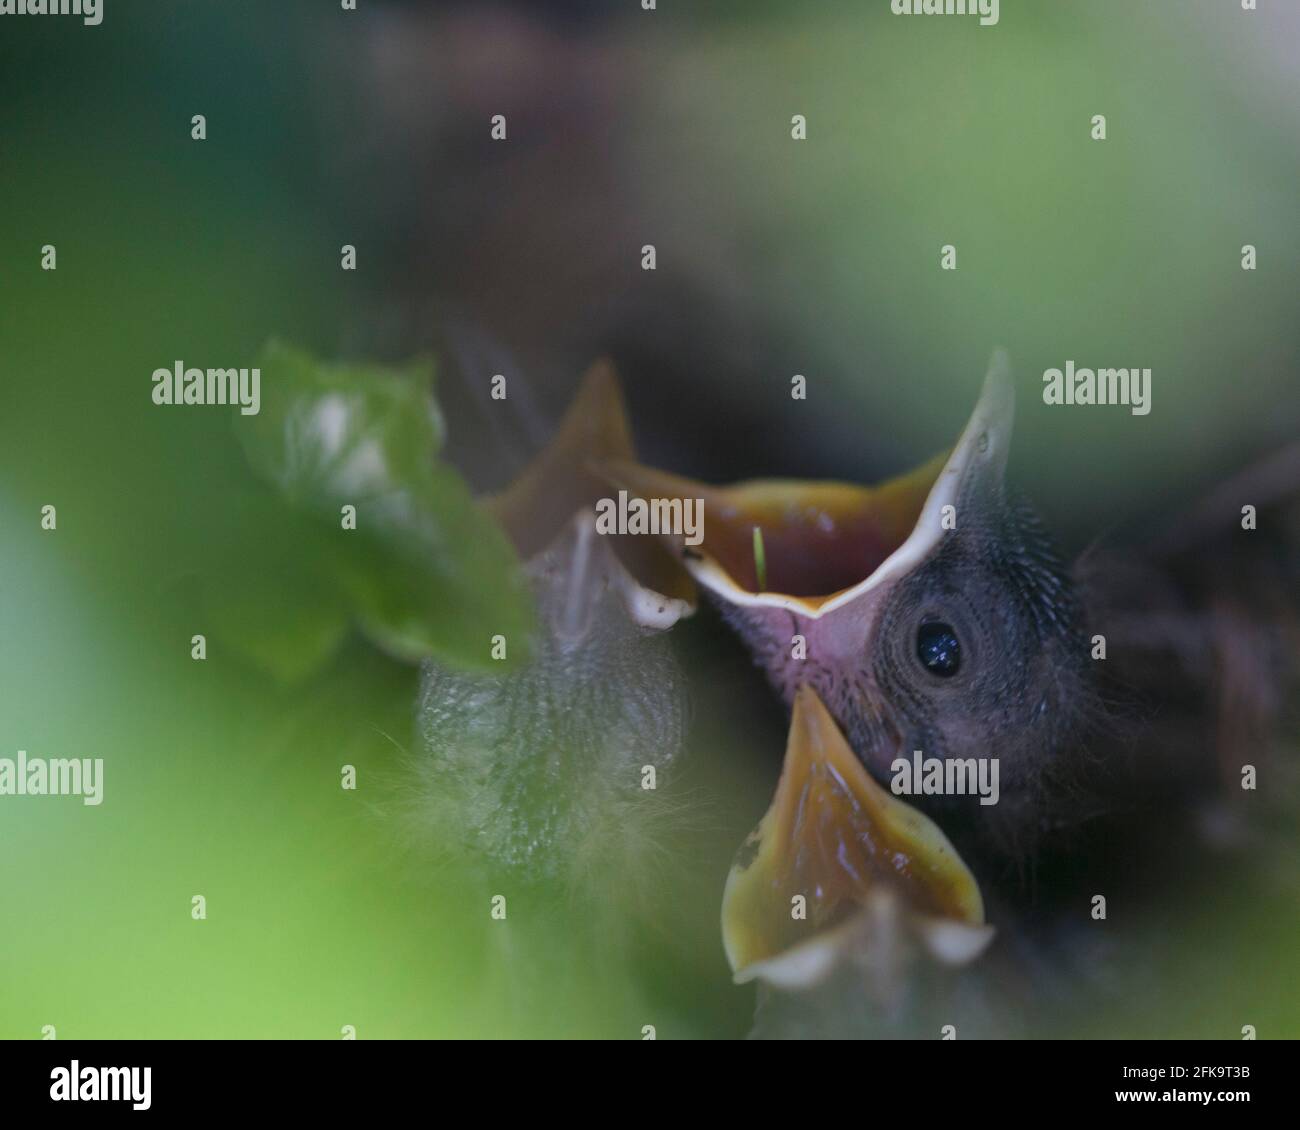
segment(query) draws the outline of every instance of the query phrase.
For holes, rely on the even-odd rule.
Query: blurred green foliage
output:
[[[489,921],[489,898],[512,881],[458,858],[427,860],[390,835],[382,810],[410,750],[417,673],[348,633],[350,623],[403,656],[416,646],[472,663],[482,634],[526,631],[527,609],[499,535],[484,527],[454,472],[436,461],[441,435],[413,372],[314,361],[283,348],[265,357],[263,416],[231,425],[229,410],[151,405],[149,375],[160,365],[251,365],[268,339],[304,341],[319,358],[348,357],[340,329],[357,307],[357,282],[338,270],[338,246],[360,229],[402,241],[401,218],[343,207],[320,189],[353,176],[330,142],[367,124],[339,77],[360,71],[364,40],[341,19],[391,16],[380,2],[343,16],[327,4],[112,5],[98,29],[65,20],[8,21],[3,29],[0,246],[0,753],[105,758],[105,804],[94,810],[65,799],[0,801],[0,998],[0,1036],[34,1038],[50,1023],[64,1036],[339,1036],[550,1035],[740,1035],[753,995],[730,985],[718,938],[718,903],[732,853],[768,804],[783,744],[782,718],[738,648],[709,616],[673,631],[699,694],[678,799],[704,808],[707,828],[673,848],[664,897],[638,918],[573,911],[563,890],[520,892],[506,924]],[[767,3],[661,7],[574,43],[614,43],[618,62],[643,67],[640,111],[628,115],[618,181],[669,265],[675,249],[721,290],[742,295],[813,378],[807,455],[850,451],[864,468],[898,469],[947,445],[966,416],[991,346],[1008,345],[1022,377],[1020,475],[1091,530],[1180,479],[1211,476],[1292,427],[1300,241],[1297,67],[1278,9],[1244,17],[1235,4],[1003,4],[1001,24],[889,18],[887,3]],[[1297,1033],[1295,907],[1257,876],[1177,874],[1154,875],[1142,907],[1125,907],[1161,978],[1122,977],[1094,1032],[1232,1037],[1248,1021],[1264,1035]],[[1037,401],[1036,373],[1065,359],[1155,368],[1152,417],[1054,414]],[[338,473],[363,437],[374,437],[405,503],[340,546]],[[309,450],[311,473],[286,460],[286,423],[332,395],[350,397],[344,445]],[[716,375],[737,404],[790,405],[784,371]],[[681,414],[685,439],[708,445],[720,424]],[[1243,242],[1260,244],[1259,272],[1238,270]],[[1109,140],[1089,142],[1087,121],[1107,112]],[[958,246],[958,272],[937,270],[941,244]],[[789,141],[794,112],[808,115],[809,141]],[[190,116],[207,115],[208,142],[189,140]],[[38,269],[44,243],[58,245],[58,271]],[[212,637],[207,661],[190,659],[190,638]],[[44,504],[58,506],[58,531],[39,529]],[[343,764],[358,769],[358,792],[339,789]],[[208,897],[208,921],[189,918],[194,893]],[[1294,886],[1295,859],[1270,861]]]
[[[506,536],[473,498],[458,473],[436,461],[445,428],[432,394],[430,364],[415,363],[405,370],[320,363],[302,351],[274,342],[260,356],[263,395],[259,413],[234,415],[237,434],[252,469],[274,491],[279,508],[254,494],[241,503],[239,527],[208,570],[207,609],[216,634],[271,673],[289,681],[312,673],[335,651],[350,621],[389,654],[413,662],[432,655],[454,665],[487,670],[494,634],[516,641],[509,664],[526,657],[534,622],[529,594]]]

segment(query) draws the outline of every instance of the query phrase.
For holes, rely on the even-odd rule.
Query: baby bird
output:
[[[972,797],[948,797],[941,805],[966,809],[985,837],[1013,852],[1021,852],[1060,816],[1053,802],[1069,792],[1083,732],[1093,713],[1088,644],[1073,584],[1032,510],[1005,489],[1004,476],[1014,416],[1014,401],[1007,356],[994,354],[976,409],[952,452],[877,488],[823,482],[757,481],[716,488],[624,461],[610,461],[605,468],[612,480],[644,497],[703,498],[705,535],[698,551],[674,541],[686,567],[717,603],[780,695],[792,706],[801,685],[814,688],[866,768],[879,781],[889,781],[895,762],[920,750],[924,757],[971,763],[997,758],[1001,793],[998,804],[980,807]]]
[[[487,862],[523,879],[581,885],[599,868],[626,887],[660,843],[662,818],[671,811],[655,791],[678,757],[685,731],[686,694],[683,676],[664,630],[695,609],[694,585],[671,557],[653,540],[597,535],[593,504],[608,488],[589,468],[592,459],[633,456],[623,401],[613,369],[603,361],[591,367],[553,440],[506,491],[484,502],[514,540],[536,600],[539,626],[532,640],[498,640],[496,646],[530,650],[527,660],[496,675],[456,671],[430,659],[424,663],[417,715],[423,750],[413,765],[418,785],[410,805],[415,822],[455,845],[469,845]]]
[[[705,503],[704,539],[698,553],[675,543],[686,566],[717,602],[793,712],[785,764],[772,807],[739,854],[723,895],[723,939],[738,980],[760,982],[756,1036],[1018,1035],[1112,990],[1116,934],[1088,913],[1095,891],[1149,903],[1160,862],[1174,853],[1186,868],[1234,842],[1264,860],[1270,823],[1294,840],[1295,812],[1276,802],[1296,775],[1279,726],[1293,700],[1300,632],[1296,583],[1300,525],[1284,517],[1300,476],[1300,454],[1270,459],[1270,476],[1248,475],[1175,524],[1176,536],[1147,546],[1118,545],[1091,552],[1068,572],[1031,512],[1003,484],[1013,413],[1007,358],[996,354],[974,414],[951,454],[880,488],[780,480],[714,488],[623,461],[605,468],[612,479],[645,497],[700,497]],[[944,763],[998,761],[1002,791],[991,806],[970,795],[917,798],[917,809],[887,791],[912,750]],[[1243,544],[1235,510],[1250,497],[1271,502],[1269,538]],[[1239,781],[1262,763],[1275,785],[1246,825]],[[1123,950],[1130,973],[1141,958]]]

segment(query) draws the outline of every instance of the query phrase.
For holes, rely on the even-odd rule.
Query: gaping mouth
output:
[[[612,477],[643,498],[702,498],[704,505],[703,541],[697,552],[713,562],[720,581],[744,592],[781,594],[811,601],[823,600],[853,586],[872,573],[906,541],[947,458],[941,455],[909,474],[874,488],[845,483],[789,480],[757,480],[723,488],[710,487],[632,463],[610,464]]]
[[[835,482],[760,480],[719,488],[617,458],[600,461],[599,468],[609,481],[644,499],[703,499],[703,542],[692,549],[680,536],[668,537],[697,581],[732,603],[784,607],[815,617],[847,602],[887,578],[909,569],[935,546],[944,529],[945,508],[955,507],[964,484],[977,469],[1006,458],[1013,412],[1009,366],[1004,352],[994,354],[977,407],[954,449],[907,473],[874,487]]]
[[[863,768],[816,692],[807,684],[797,691],[783,770],[772,805],[739,854],[726,883],[722,911],[723,943],[737,980],[816,978],[835,957],[835,945],[849,936],[846,926],[879,894],[887,892],[924,922],[952,928],[974,953],[986,945],[992,933],[984,925],[983,900],[974,878],[946,837],[932,821],[879,786]]]
[[[617,377],[609,361],[599,360],[589,368],[553,440],[503,492],[486,500],[486,507],[499,519],[523,560],[530,560],[566,538],[576,537],[580,545],[591,542],[585,535],[591,506],[607,492],[607,483],[592,468],[609,461],[630,461],[635,459],[627,413]],[[601,539],[610,552],[595,555],[603,578],[617,590],[632,620],[644,627],[662,631],[693,612],[696,604],[696,589],[689,576],[662,544],[651,539],[623,536]],[[584,554],[579,560],[592,560],[594,555]]]

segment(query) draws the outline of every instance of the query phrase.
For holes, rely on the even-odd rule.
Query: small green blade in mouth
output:
[[[910,536],[926,498],[944,466],[941,456],[906,474],[874,487],[831,481],[759,480],[724,487],[712,486],[624,460],[609,460],[601,466],[612,482],[643,498],[702,499],[704,512],[703,541],[696,556],[707,564],[703,580],[722,593],[772,593],[808,604],[810,609],[870,576]]]
[[[700,500],[703,506],[702,544],[688,549],[677,534],[665,537],[698,582],[732,605],[781,608],[817,619],[866,595],[916,565],[937,545],[944,531],[941,519],[976,482],[1001,480],[1014,418],[1014,393],[1007,356],[1000,350],[993,355],[977,405],[953,449],[875,487],[844,482],[784,479],[756,480],[716,487],[646,466],[614,453],[591,464],[610,482],[645,500]]]

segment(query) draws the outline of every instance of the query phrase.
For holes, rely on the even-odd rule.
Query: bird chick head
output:
[[[791,480],[747,482],[728,487],[710,487],[622,460],[605,464],[610,479],[645,497],[699,497],[704,503],[703,540],[695,549],[677,540],[673,546],[698,583],[709,592],[789,705],[802,685],[814,688],[868,770],[881,782],[889,778],[896,760],[913,756],[963,762],[998,759],[1005,811],[985,814],[987,824],[1008,816],[1014,828],[1040,812],[1036,802],[1071,736],[1085,693],[1087,654],[1069,579],[1033,513],[1005,490],[1004,477],[1014,418],[1014,393],[1006,354],[993,355],[975,411],[953,449],[907,474],[875,487]]]

